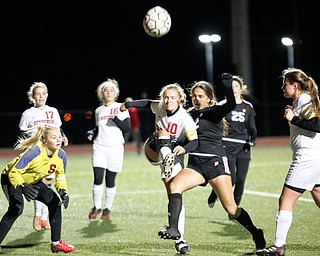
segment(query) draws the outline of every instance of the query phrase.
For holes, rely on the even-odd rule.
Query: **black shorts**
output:
[[[211,156],[209,157],[207,156],[189,155],[187,168],[190,168],[199,173],[203,176],[207,183],[210,180],[215,178],[221,175],[230,175],[230,172],[229,167],[227,161],[227,157],[217,156]]]
[[[228,158],[236,160],[237,158],[246,159],[251,159],[251,150],[249,151],[244,151],[243,146],[244,148],[244,144],[237,143],[228,141],[223,141],[226,154]]]

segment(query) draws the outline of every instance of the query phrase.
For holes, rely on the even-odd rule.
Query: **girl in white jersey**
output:
[[[31,85],[27,94],[30,104],[33,104],[33,106],[23,112],[20,120],[19,127],[21,136],[26,136],[25,131],[37,125],[45,125],[53,127],[60,127],[61,133],[62,133],[64,146],[68,146],[68,140],[61,128],[62,123],[60,117],[58,110],[56,108],[45,105],[48,97],[48,88],[44,83],[40,82],[36,82]],[[34,214],[33,227],[36,231],[40,231],[43,228],[47,230],[51,228],[48,219],[48,207],[43,203],[37,200],[34,200],[34,207],[35,211]],[[55,174],[53,174],[43,179],[46,184],[51,185]]]
[[[183,166],[183,155],[191,151],[197,147],[198,143],[198,139],[196,130],[197,126],[191,117],[183,107],[186,101],[186,95],[180,85],[176,83],[163,86],[159,94],[160,100],[149,100],[151,99],[137,100],[124,103],[121,107],[122,110],[132,107],[143,108],[150,108],[155,115],[155,131],[153,135],[147,139],[144,149],[148,160],[155,165],[160,165],[161,171],[161,177],[166,189],[168,196],[170,193],[170,183],[174,176],[176,176]],[[182,235],[175,243],[176,250],[182,254],[185,254],[189,252],[189,248],[186,242],[183,238],[184,229],[185,211],[183,207],[182,209],[179,220],[179,230]]]
[[[96,125],[94,129],[87,132],[87,139],[93,142],[92,162],[94,175],[94,180],[92,189],[93,201],[94,206],[89,214],[89,219],[96,219],[98,214],[103,211],[100,219],[109,219],[116,192],[116,188],[115,181],[117,173],[122,170],[124,155],[124,145],[125,141],[123,135],[130,130],[130,117],[128,111],[121,112],[119,109],[122,104],[117,102],[116,101],[119,95],[119,86],[117,81],[113,79],[108,79],[97,87],[97,95],[101,105],[95,111],[95,119]],[[102,211],[102,197],[104,191],[103,182],[104,170],[106,186],[104,207]]]
[[[286,238],[292,222],[293,216],[293,206],[299,198],[306,190],[310,191],[318,207],[320,207],[319,202],[320,188],[317,184],[320,179],[320,135],[314,127],[319,126],[320,108],[320,104],[318,94],[318,88],[314,80],[305,74],[301,69],[289,68],[282,72],[283,83],[282,88],[285,98],[293,98],[293,102],[292,106],[286,106],[284,113],[284,118],[288,120],[290,130],[291,146],[293,153],[292,160],[279,201],[279,206],[276,221],[276,230],[274,242],[272,246],[257,251],[256,255],[276,255],[280,256],[285,255],[286,245]],[[301,120],[307,120],[312,125],[302,126]]]

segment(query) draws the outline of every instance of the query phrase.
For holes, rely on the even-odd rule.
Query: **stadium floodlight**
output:
[[[294,67],[294,49],[293,45],[294,43],[292,39],[288,37],[283,37],[281,40],[282,44],[287,47],[287,55],[288,67]]]
[[[200,42],[205,44],[205,53],[206,61],[207,75],[207,79],[208,81],[213,83],[214,82],[214,78],[213,59],[213,43],[217,43],[217,42],[221,41],[221,36],[217,34],[208,35],[206,34],[202,34],[204,35],[200,35],[198,38]]]

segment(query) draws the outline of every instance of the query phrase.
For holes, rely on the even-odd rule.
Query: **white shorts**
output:
[[[320,177],[320,153],[313,149],[302,149],[297,151],[297,152],[293,154],[292,162],[285,180],[285,184],[297,188],[299,188],[311,191],[315,185],[319,183]]]
[[[122,169],[124,157],[124,145],[122,144],[115,146],[104,146],[96,144],[93,144],[92,163],[93,167],[100,167],[108,170],[114,172],[120,172]]]

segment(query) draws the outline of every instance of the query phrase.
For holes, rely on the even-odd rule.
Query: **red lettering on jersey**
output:
[[[47,119],[52,119],[53,117],[53,111],[46,111],[46,115]]]
[[[173,123],[169,122],[167,127],[166,130],[168,132],[172,135],[176,135],[177,131],[177,129],[178,125],[175,123]]]
[[[54,173],[56,169],[56,164],[51,164],[48,172],[50,174]]]

